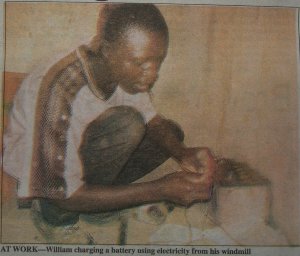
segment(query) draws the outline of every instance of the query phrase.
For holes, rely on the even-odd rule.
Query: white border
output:
[[[298,44],[298,92],[299,101],[298,112],[300,116],[300,67],[299,44],[299,35],[300,19],[299,15],[300,7],[300,0],[154,0],[150,1],[142,0],[138,1],[130,0],[123,1],[124,2],[154,3],[169,4],[186,4],[209,5],[245,6],[253,6],[276,7],[293,7],[298,8],[298,13],[297,18],[298,26],[297,30],[298,36],[297,44]],[[300,245],[297,247],[265,247],[247,246],[247,248],[251,248],[252,252],[250,256],[300,256]],[[3,79],[4,63],[4,23],[5,15],[4,6],[4,2],[47,2],[42,0],[32,0],[34,1],[26,0],[19,1],[11,0],[0,0],[0,60],[1,58],[0,65],[1,73],[0,88],[2,88]],[[49,0],[48,2],[88,2],[93,3],[97,2],[99,3],[103,1],[63,0]],[[21,255],[32,254],[23,252],[21,253],[10,252],[6,253],[1,252],[0,255]],[[33,255],[51,255],[46,252],[37,252]],[[2,89],[0,92],[0,102],[2,106]],[[59,255],[79,255],[77,254],[65,253]],[[107,2],[122,2],[117,0],[104,1]],[[113,246],[98,246],[97,247],[109,248]],[[46,247],[46,245],[36,245],[41,248]],[[151,248],[158,248],[161,246],[151,246]],[[126,246],[122,248],[130,247],[130,248],[138,246]],[[10,245],[0,245],[0,249],[4,246],[8,246]],[[76,247],[70,245],[66,245],[66,247]],[[210,246],[205,246],[205,248],[213,248]],[[114,254],[117,255],[129,255],[124,253],[125,254]],[[217,246],[215,247],[221,249],[222,246]],[[300,117],[299,119],[299,130],[300,128]],[[300,129],[299,131],[299,142],[300,140]],[[1,121],[2,119],[2,111],[1,113]],[[300,209],[300,201],[298,206]],[[89,246],[81,246],[85,248]],[[231,246],[223,246],[226,248]],[[300,185],[300,178],[299,180],[299,187]],[[1,129],[2,127],[2,121],[1,123]],[[199,247],[198,245],[193,247]],[[98,253],[93,255],[99,255]],[[211,255],[210,253],[205,255]],[[222,253],[217,255],[223,255]]]
[[[1,0],[0,2],[83,2],[87,3],[104,2],[135,2],[140,3],[173,4],[190,4],[213,5],[228,5],[233,6],[231,5],[238,6],[264,6],[269,7],[267,6],[278,7],[300,7],[300,0],[149,0],[141,0],[137,1],[131,0],[122,0],[124,1],[116,0],[93,0],[95,1],[87,0],[86,1],[80,0],[47,0],[49,1],[41,0]]]

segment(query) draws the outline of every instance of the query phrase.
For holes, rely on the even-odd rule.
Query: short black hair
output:
[[[150,32],[157,32],[162,34],[168,41],[169,34],[167,25],[165,20],[158,8],[152,4],[120,4],[112,9],[109,14],[104,25],[102,37],[106,42],[112,43],[117,41],[122,38],[128,29],[134,27],[138,27]]]

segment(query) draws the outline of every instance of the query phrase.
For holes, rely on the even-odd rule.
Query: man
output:
[[[167,201],[186,206],[196,202],[210,199],[215,167],[215,163],[209,148],[189,148],[183,144],[183,133],[175,123],[158,115],[152,105],[149,93],[157,80],[160,67],[167,54],[169,39],[167,26],[163,17],[154,5],[122,4],[106,9],[105,23],[99,32],[100,42],[97,47],[82,46],[49,67],[41,68],[30,75],[23,83],[15,98],[13,109],[10,116],[10,125],[5,138],[4,166],[6,171],[19,179],[20,183],[18,194],[20,198],[38,199],[44,221],[54,226],[60,226],[76,223],[80,213],[92,213],[111,211],[151,202]],[[176,172],[150,182],[132,184],[132,182],[142,177],[160,165],[170,157],[175,158],[183,171]]]

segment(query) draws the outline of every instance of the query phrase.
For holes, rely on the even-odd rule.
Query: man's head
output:
[[[114,80],[119,83],[122,88],[129,93],[133,94],[150,90],[157,78],[161,64],[167,54],[168,42],[168,29],[165,21],[159,10],[155,6],[148,4],[122,4],[113,9],[109,14],[103,28],[102,37],[102,53],[106,58]]]

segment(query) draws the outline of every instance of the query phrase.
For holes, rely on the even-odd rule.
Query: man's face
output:
[[[107,58],[114,80],[119,83],[123,90],[131,94],[136,94],[136,93],[149,91],[153,86],[158,77],[158,73],[162,62],[167,54],[168,42],[165,36],[160,33],[146,31],[137,27],[135,28],[129,28],[125,33],[123,37],[111,46],[107,52]]]

